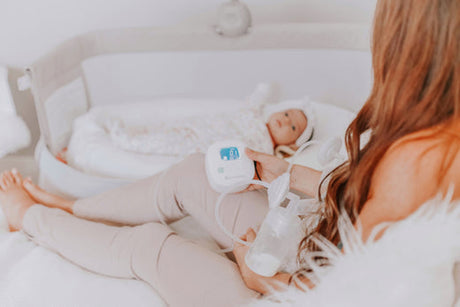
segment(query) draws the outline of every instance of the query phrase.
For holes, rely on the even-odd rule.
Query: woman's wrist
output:
[[[273,290],[277,291],[281,291],[289,285],[289,281],[291,275],[286,273],[278,273],[272,277],[265,277],[258,275],[254,273],[253,281],[252,279],[247,285],[250,289],[258,292],[262,294],[267,294],[273,291]]]
[[[311,168],[299,165],[293,165],[290,176],[290,188],[294,190],[305,194],[311,197],[316,197],[317,195],[322,173],[321,172]]]
[[[263,294],[266,294],[272,291],[281,291],[285,290],[289,286],[294,286],[300,290],[304,290],[307,288],[313,289],[315,285],[307,278],[302,276],[297,278],[292,279],[292,275],[287,273],[278,273],[272,277],[262,277],[260,276],[257,282],[257,285],[254,286],[252,290],[256,291]]]

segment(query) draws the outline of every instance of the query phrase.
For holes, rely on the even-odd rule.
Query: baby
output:
[[[309,103],[305,101],[286,101],[274,105],[266,106],[264,112],[264,117],[267,129],[271,137],[273,149],[277,155],[283,155],[281,154],[291,155],[303,144],[308,141],[313,137],[315,117],[314,118],[314,113]]]
[[[141,127],[127,126],[120,120],[111,120],[105,125],[105,129],[109,132],[113,143],[118,147],[124,150],[147,154],[169,155],[184,156],[196,152],[205,152],[210,145],[217,141],[227,139],[237,139],[243,141],[249,148],[270,154],[274,154],[276,149],[281,146],[294,152],[303,143],[311,138],[313,131],[313,115],[308,103],[301,101],[287,101],[272,105],[266,105],[263,99],[255,99],[256,95],[248,99],[247,106],[232,113],[222,113],[213,115],[195,116],[181,119],[179,123],[159,122]]]

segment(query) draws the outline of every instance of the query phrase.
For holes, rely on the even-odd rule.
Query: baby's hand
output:
[[[245,152],[248,158],[256,162],[256,173],[255,180],[259,180],[270,183],[275,179],[287,171],[289,164],[288,162],[280,158],[267,154],[259,152],[246,148]],[[262,188],[262,186],[252,184],[247,188],[243,191],[248,191]]]

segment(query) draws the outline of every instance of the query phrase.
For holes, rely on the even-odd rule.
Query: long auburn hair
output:
[[[354,224],[368,197],[371,178],[377,166],[388,149],[395,141],[414,132],[433,127],[440,127],[437,132],[446,131],[446,127],[460,118],[460,0],[378,0],[374,21],[374,27],[372,41],[372,58],[374,82],[370,96],[346,131],[345,138],[348,160],[329,174],[330,179],[319,224],[313,232],[307,234],[299,246],[299,256],[304,252],[317,249],[315,245],[310,239],[312,235],[321,235],[336,244],[340,241],[337,224],[340,211],[344,209]],[[369,141],[362,147],[361,136],[367,130],[370,134]],[[456,154],[449,154],[449,160],[442,169],[447,170]],[[444,144],[453,144],[447,138]]]

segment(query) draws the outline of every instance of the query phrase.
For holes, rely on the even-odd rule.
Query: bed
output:
[[[31,81],[42,137],[36,149],[36,159],[40,167],[39,184],[47,190],[73,198],[84,197],[131,182],[136,178],[87,171],[71,167],[59,161],[56,156],[68,143],[75,119],[84,115],[92,108],[104,109],[115,105],[132,107],[139,103],[146,103],[163,110],[174,107],[179,100],[180,110],[197,110],[200,102],[207,101],[209,108],[224,109],[228,102],[237,100],[251,92],[255,85],[262,81],[279,83],[283,89],[283,98],[300,98],[308,94],[311,99],[325,104],[321,118],[343,123],[330,131],[325,128],[318,137],[341,135],[355,112],[359,110],[369,93],[372,80],[369,47],[369,30],[367,26],[351,24],[268,24],[255,26],[248,35],[235,38],[220,37],[210,28],[191,27],[155,28],[134,28],[93,32],[76,37],[62,44],[31,65],[26,71]],[[132,280],[116,280],[87,272],[25,239],[21,234],[7,234],[4,226],[0,236],[0,248],[3,252],[3,270],[0,281],[9,284],[0,294],[1,305],[71,306],[160,306],[164,304],[160,297],[145,284]],[[215,248],[189,219],[173,225],[180,232],[200,240],[211,248]],[[172,161],[159,159],[154,164],[160,170]],[[101,152],[95,164],[100,165],[101,158],[111,153]],[[21,290],[27,289],[27,295],[21,295]],[[307,155],[304,160],[313,161]],[[56,295],[56,286],[61,294]]]

